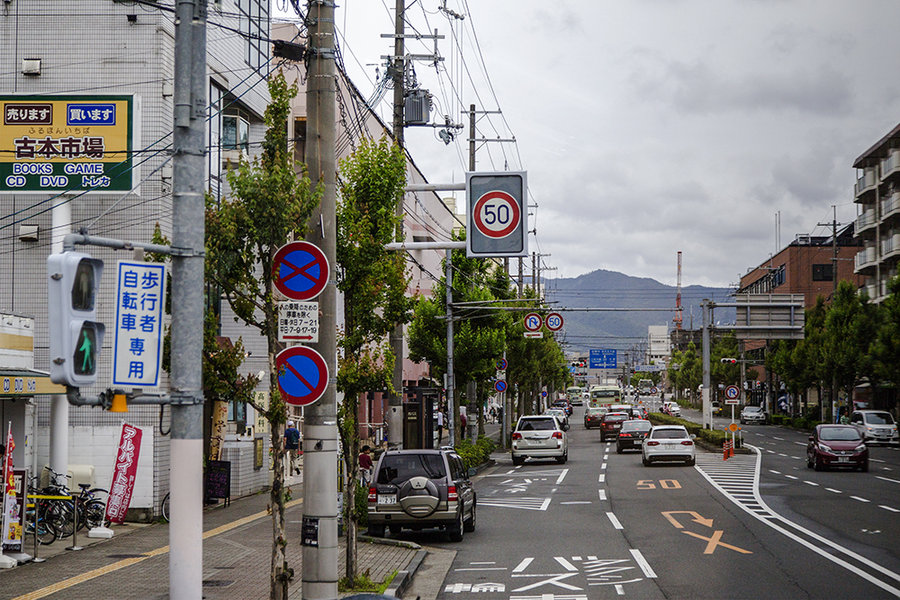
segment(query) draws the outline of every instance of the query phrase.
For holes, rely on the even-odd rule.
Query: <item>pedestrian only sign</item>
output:
[[[116,316],[113,356],[113,385],[128,387],[158,387],[162,355],[164,295],[165,291],[166,271],[164,264],[133,261],[119,261],[118,266]]]
[[[467,214],[467,230],[466,241],[467,257],[515,257],[528,255],[527,238],[527,211],[526,194],[527,190],[526,172],[466,172]]]

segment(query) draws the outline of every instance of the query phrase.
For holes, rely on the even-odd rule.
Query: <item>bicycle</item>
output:
[[[164,497],[160,504],[160,508],[161,516],[168,524],[169,520],[169,503],[170,495],[168,492]]]
[[[26,502],[25,525],[25,534],[35,535],[39,544],[46,545],[53,543],[58,538],[56,530],[49,517],[49,501],[41,499],[35,499],[31,502]],[[29,483],[27,493],[29,495],[41,495],[42,489],[37,487],[36,482],[38,478],[34,477]]]

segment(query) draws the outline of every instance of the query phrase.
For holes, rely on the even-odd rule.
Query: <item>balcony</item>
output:
[[[857,274],[874,267],[876,263],[876,250],[874,246],[872,246],[864,249],[856,254],[854,261],[855,270]]]
[[[866,168],[863,172],[863,174],[857,181],[855,185],[855,197],[857,201],[864,202],[869,196],[874,194],[876,187],[875,168]]]
[[[892,230],[885,239],[882,240],[881,245],[881,253],[882,259],[885,259],[895,255],[900,254],[900,232]]]
[[[896,214],[900,214],[900,191],[893,191],[881,201],[881,216],[883,220]]]
[[[874,208],[871,208],[866,210],[857,217],[855,225],[855,231],[858,236],[861,232],[872,227],[876,224],[876,216]]]
[[[896,178],[900,179],[900,149],[890,149],[887,157],[881,161],[881,177],[882,181],[889,181]]]

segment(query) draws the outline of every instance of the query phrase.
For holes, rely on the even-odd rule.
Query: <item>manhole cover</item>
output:
[[[148,556],[145,554],[111,554],[106,556],[109,558],[120,559],[142,558]]]
[[[202,584],[206,587],[226,587],[232,585],[235,581],[227,580],[204,580]]]

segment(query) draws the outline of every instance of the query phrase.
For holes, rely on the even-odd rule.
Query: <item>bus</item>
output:
[[[651,394],[651,391],[654,386],[653,380],[649,379],[640,379],[639,381],[638,390],[640,394],[647,395]]]
[[[618,385],[612,384],[606,384],[602,385],[594,385],[590,387],[589,407],[607,407],[613,404],[618,404],[622,403],[622,393]]]
[[[583,402],[583,395],[584,389],[579,386],[570,386],[566,388],[566,397],[571,404],[574,405],[581,406]]]

